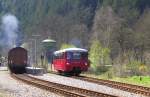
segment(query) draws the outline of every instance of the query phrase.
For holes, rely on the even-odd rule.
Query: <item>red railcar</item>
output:
[[[8,66],[11,72],[14,73],[25,73],[26,71],[25,72],[25,68],[27,65],[27,50],[23,48],[19,47],[18,47],[11,49],[8,53]]]
[[[69,49],[65,49],[57,51],[54,52],[54,56],[53,63],[54,69],[58,71],[60,73],[65,73],[78,75],[83,71],[87,71],[90,64],[89,65],[88,55],[88,51],[86,49],[76,48],[67,48]]]

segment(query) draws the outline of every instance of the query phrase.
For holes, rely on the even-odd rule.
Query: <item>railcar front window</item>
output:
[[[81,53],[77,52],[73,53],[73,59],[81,59]]]
[[[68,52],[67,55],[67,59],[70,60],[77,60],[81,59],[81,53],[79,52]]]
[[[67,54],[67,58],[68,60],[72,59],[72,55],[71,52],[68,52]]]

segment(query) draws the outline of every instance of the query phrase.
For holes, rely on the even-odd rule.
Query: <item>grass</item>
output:
[[[143,86],[150,87],[150,76],[134,76],[132,77],[122,78],[116,77],[110,80],[112,80],[122,82],[132,84],[139,85]]]
[[[137,85],[148,87],[150,87],[150,76],[134,76],[130,77],[123,78],[117,77],[113,77],[108,80],[111,80],[120,82],[127,83]],[[86,74],[81,74],[85,76],[92,77],[102,79],[108,79],[108,78],[107,74],[100,75],[90,74],[84,73]]]

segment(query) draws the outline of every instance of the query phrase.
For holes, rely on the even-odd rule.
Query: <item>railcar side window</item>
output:
[[[57,53],[59,54],[55,54],[54,57],[56,59],[63,59],[64,55],[63,53]]]
[[[70,59],[72,59],[72,55],[71,52],[67,52],[67,57],[68,61]]]

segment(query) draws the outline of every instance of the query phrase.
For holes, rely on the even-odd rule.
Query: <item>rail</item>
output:
[[[124,83],[113,81],[101,79],[93,78],[84,76],[80,76],[76,77],[78,76],[73,76],[73,78],[82,80],[94,83],[101,85],[105,85],[110,87],[122,90],[134,93],[139,94],[150,97],[150,88],[141,86],[135,85]]]
[[[61,84],[48,81],[41,79],[36,78],[25,74],[12,74],[11,76],[16,79],[20,80],[29,84],[36,86],[40,88],[45,89],[49,91],[53,92],[57,94],[61,94],[65,96],[66,97],[119,97],[117,96],[111,95],[98,92],[85,89],[75,87],[71,86],[69,86]]]

